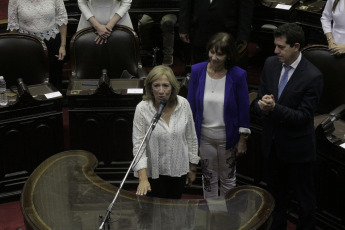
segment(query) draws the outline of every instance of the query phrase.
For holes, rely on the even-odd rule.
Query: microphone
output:
[[[165,106],[166,106],[167,100],[163,99],[160,102],[160,104],[158,110],[151,123],[152,123],[152,130],[154,129],[156,125],[159,120]]]
[[[162,99],[160,102],[160,104],[157,112],[155,116],[155,119],[158,121],[159,120],[165,106],[166,106],[167,102],[167,101],[166,99]]]
[[[332,116],[331,121],[332,122],[336,121],[337,120],[342,117],[345,113],[345,104],[343,104],[339,106],[335,109],[330,112],[329,115]]]
[[[17,81],[18,85],[17,88],[19,96],[21,96],[25,93],[28,93],[29,92],[27,87],[25,83],[24,83],[22,78],[18,78]]]
[[[99,85],[100,87],[103,83],[104,84],[108,86],[110,85],[110,81],[108,76],[107,73],[107,69],[102,69],[102,74],[100,78],[99,79]]]

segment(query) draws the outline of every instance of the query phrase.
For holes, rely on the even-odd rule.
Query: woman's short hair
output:
[[[169,102],[174,103],[172,102],[177,102],[177,96],[179,92],[180,86],[171,68],[167,66],[162,65],[158,65],[153,68],[149,73],[146,78],[145,83],[145,92],[143,96],[143,100],[151,100],[154,102],[155,99],[153,94],[152,87],[152,83],[162,76],[164,75],[167,77],[172,88],[171,94],[169,100]]]
[[[238,55],[238,51],[236,45],[235,39],[231,35],[227,33],[221,32],[222,33],[217,33],[212,36],[208,43],[206,47],[207,52],[214,48],[216,52],[220,51],[221,53],[226,55],[225,68],[230,68],[236,65],[237,63]]]

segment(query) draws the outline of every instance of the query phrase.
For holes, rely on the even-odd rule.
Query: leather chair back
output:
[[[324,85],[323,92],[317,112],[320,114],[327,114],[339,105],[344,104],[345,100],[345,91],[343,87],[345,84],[345,56],[332,56],[328,50],[328,46],[324,45],[311,45],[302,49],[302,54],[311,62],[323,73],[324,81]]]
[[[135,31],[125,26],[118,25],[114,27],[112,32],[106,43],[101,45],[95,43],[96,36],[95,31],[92,27],[86,28],[77,32],[73,37],[70,44],[72,76],[79,79],[96,79],[100,78],[103,69],[107,69],[108,78],[120,78],[124,70],[127,70],[129,74],[135,77],[140,77],[141,62],[139,48],[139,42],[138,37]]]
[[[4,76],[7,84],[7,88],[17,85],[17,79],[22,78],[24,83],[28,85],[39,84],[49,77],[48,66],[48,55],[47,48],[44,42],[38,37],[26,34],[14,33],[5,33],[0,35],[0,76]]]

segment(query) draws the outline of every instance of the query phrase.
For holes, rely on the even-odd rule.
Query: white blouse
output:
[[[92,26],[89,20],[93,15],[100,24],[105,25],[111,20],[115,14],[118,14],[121,18],[118,24],[127,26],[133,28],[131,20],[128,13],[129,9],[130,9],[132,0],[120,0],[122,1],[116,0],[78,0],[78,6],[82,13],[77,30],[78,31],[85,28]]]
[[[335,42],[341,45],[345,45],[345,1],[339,1],[334,12],[332,12],[332,8],[334,1],[335,0],[328,0],[323,11],[321,19],[322,26],[324,33],[328,33],[331,32]],[[332,20],[333,22],[333,27],[332,24]]]
[[[202,127],[211,128],[225,128],[224,113],[224,105],[225,85],[226,75],[220,79],[212,79],[207,72],[206,74],[206,79],[204,95],[204,101],[203,99],[204,107],[202,125]]]
[[[185,98],[178,96],[178,103],[170,118],[169,125],[161,117],[151,135],[143,146],[137,159],[137,163],[132,167],[135,172],[135,176],[138,176],[137,171],[146,167],[147,176],[155,179],[159,178],[159,175],[166,175],[174,177],[179,177],[188,173],[189,171],[189,163],[198,164],[200,158],[198,156],[198,143],[191,109],[189,103]],[[141,101],[136,108],[133,125],[133,154],[136,154],[143,139],[151,123],[152,119],[157,112],[152,101]]]
[[[7,29],[12,31],[17,30],[21,33],[31,34],[47,40],[51,38],[55,38],[58,33],[60,32],[58,27],[64,24],[67,25],[68,19],[66,9],[63,0],[9,0],[8,11],[8,25]]]

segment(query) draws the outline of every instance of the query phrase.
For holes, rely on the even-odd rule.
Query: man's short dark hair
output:
[[[290,45],[290,47],[292,47],[296,44],[294,43],[298,43],[300,44],[300,48],[304,46],[305,39],[303,30],[300,26],[295,23],[287,23],[278,27],[274,32],[274,36],[275,38],[280,37],[286,37],[286,43]]]

